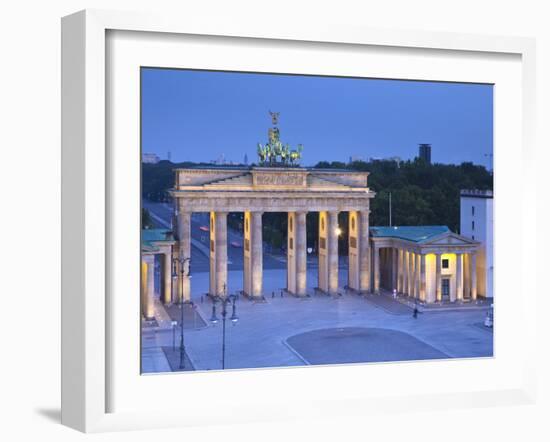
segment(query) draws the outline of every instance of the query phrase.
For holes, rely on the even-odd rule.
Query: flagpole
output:
[[[391,228],[392,224],[392,206],[391,191],[389,194],[389,225]]]

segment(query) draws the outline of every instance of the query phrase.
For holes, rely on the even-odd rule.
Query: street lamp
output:
[[[179,264],[181,276],[181,293],[182,295],[180,304],[181,310],[181,324],[180,347],[180,364],[179,368],[184,370],[185,366],[185,353],[184,330],[184,305],[185,303],[183,297],[183,286],[184,276],[189,277],[190,269],[190,264],[191,258],[187,257],[178,257],[174,258],[174,262],[173,275],[176,274],[175,263],[176,262],[180,263]],[[188,301],[189,304],[194,307],[194,303],[192,301]]]
[[[221,312],[223,328],[222,337],[222,369],[225,369],[225,358],[226,336],[226,329],[227,307],[230,303],[232,310],[230,318],[233,324],[237,323],[239,319],[236,313],[236,305],[237,295],[232,294],[228,296],[226,294],[226,285],[224,284],[223,290],[224,296],[215,295],[211,296],[212,302],[212,315],[210,321],[214,324],[218,323],[218,318],[216,315],[216,304],[219,303],[221,304]]]

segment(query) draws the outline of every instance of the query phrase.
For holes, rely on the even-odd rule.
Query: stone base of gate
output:
[[[245,298],[250,301],[259,302],[267,302],[266,296],[264,295],[257,296],[251,295],[243,291],[241,291],[241,295]]]
[[[284,288],[285,289],[281,289],[285,295],[286,296],[291,296],[295,298],[301,299],[308,300],[311,298],[312,294],[307,292],[303,294],[299,294],[293,293]]]
[[[366,290],[359,290],[348,286],[344,286],[344,289],[345,293],[354,294],[358,295],[359,296],[364,296],[371,293],[370,291]]]

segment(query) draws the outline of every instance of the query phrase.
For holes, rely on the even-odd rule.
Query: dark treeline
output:
[[[398,163],[394,161],[353,162],[348,164],[339,162],[320,162],[314,168],[370,171],[369,186],[377,195],[371,202],[370,226],[389,225],[389,196],[391,192],[393,225],[446,225],[453,231],[458,232],[460,213],[460,189],[478,189],[485,190],[493,188],[493,176],[484,167],[468,163],[458,165],[436,164],[427,164],[420,159]],[[169,199],[166,190],[172,187],[174,182],[173,168],[202,165],[209,166],[209,164],[185,163],[172,163],[168,161],[162,161],[156,164],[143,164],[142,173],[142,197],[155,201],[165,201]],[[265,213],[263,219],[264,240],[275,248],[283,248],[286,244],[286,228],[287,218],[285,213]],[[307,227],[308,247],[316,248],[317,217],[310,214],[307,218]],[[342,230],[341,251],[345,253],[347,228],[347,213],[340,213],[339,223]],[[241,227],[241,214],[236,214],[229,217],[230,226],[237,228]]]
[[[197,166],[207,166],[210,164],[204,163],[185,162],[179,163],[173,163],[166,160],[162,160],[155,164],[142,163],[142,197],[152,201],[161,202],[170,200],[167,190],[172,188],[174,185],[174,169],[179,168],[183,168]]]
[[[389,225],[389,195],[391,192],[392,208],[392,225],[446,225],[453,231],[458,232],[460,219],[460,189],[475,189],[486,190],[493,189],[493,176],[485,167],[466,162],[459,165],[439,164],[429,164],[417,159],[398,164],[394,161],[353,162],[349,164],[320,162],[314,167],[321,168],[337,168],[369,171],[369,187],[376,192],[376,197],[371,202],[370,225]]]

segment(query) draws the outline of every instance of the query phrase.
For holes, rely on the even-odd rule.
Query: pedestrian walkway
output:
[[[423,312],[453,311],[474,310],[486,310],[491,308],[493,301],[492,299],[482,298],[475,301],[468,300],[452,302],[448,301],[442,302],[441,301],[429,304],[417,300],[416,303],[418,311]],[[381,290],[381,296],[406,306],[414,310],[415,299],[404,295],[398,295],[395,299],[390,291]]]
[[[369,302],[373,304],[377,307],[382,309],[388,313],[394,315],[413,315],[414,305],[411,306],[407,304],[400,302],[393,298],[389,295],[382,293],[378,295],[372,294],[365,294],[365,299]]]
[[[184,325],[184,329],[200,329],[206,327],[207,323],[203,318],[199,306],[186,303],[187,304],[183,304],[184,312],[183,319]],[[163,308],[170,319],[170,324],[176,320],[178,328],[181,324],[181,304],[172,304]]]
[[[178,371],[195,371],[195,368],[192,362],[189,358],[186,351],[185,355],[184,366],[185,367],[181,368],[181,351],[179,347],[174,348],[167,346],[163,346],[162,349],[167,361],[170,366],[171,371],[175,372]]]
[[[413,304],[407,304],[401,299],[394,300],[389,292],[384,292],[380,295],[364,295],[342,290],[342,296],[330,296],[313,293],[317,272],[308,268],[308,298],[297,298],[284,293],[280,295],[286,281],[286,271],[282,269],[264,270],[264,286],[265,302],[255,302],[241,296],[236,303],[239,320],[235,323],[229,321],[226,325],[226,352],[225,369],[302,366],[306,364],[413,360],[418,359],[489,357],[493,355],[492,332],[477,325],[483,322],[486,312],[479,308],[472,309],[436,310],[440,313],[420,315],[418,319],[413,318]],[[191,363],[197,371],[220,369],[223,340],[223,329],[221,321],[214,325],[208,321],[212,307],[210,298],[200,299],[209,288],[209,275],[205,272],[193,274],[193,300],[197,308],[197,329],[194,329],[192,307],[186,304],[184,312],[185,347]],[[175,337],[170,330],[145,331],[142,343],[144,371],[169,371],[179,367],[179,326]],[[242,271],[228,271],[228,294],[242,289]],[[168,315],[179,323],[181,312],[178,306],[167,307]],[[302,342],[312,342],[311,354],[300,348]],[[340,272],[340,286],[347,284],[347,272]],[[170,365],[165,348],[174,353],[173,342],[177,348]],[[373,329],[402,332],[413,339],[389,332],[372,332]],[[333,330],[322,333],[315,333],[291,340],[296,336],[320,330]],[[369,336],[373,341],[372,347],[365,347]],[[429,347],[424,347],[413,340],[421,341]],[[386,342],[390,348],[383,348],[382,342]]]

